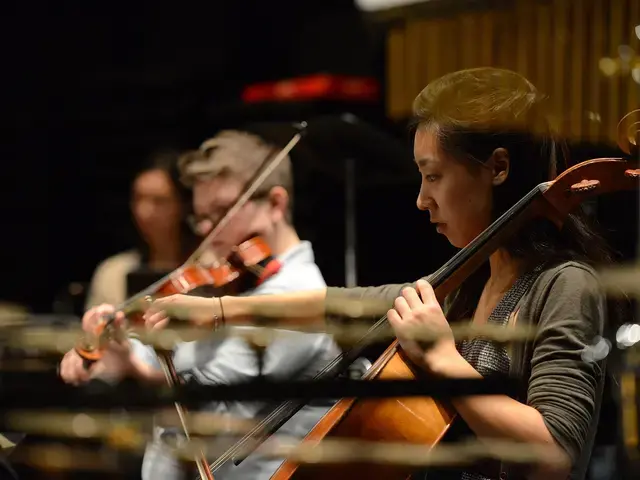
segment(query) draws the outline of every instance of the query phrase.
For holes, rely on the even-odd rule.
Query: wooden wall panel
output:
[[[518,71],[532,81],[541,91],[550,97],[552,124],[564,136],[577,140],[583,139],[595,142],[615,141],[615,128],[620,118],[630,110],[640,107],[640,86],[634,82],[629,72],[619,71],[614,76],[606,76],[600,68],[600,60],[604,57],[618,58],[619,45],[628,45],[640,56],[640,42],[633,29],[640,23],[640,0],[514,0],[512,6],[490,11],[473,11],[408,20],[388,31],[387,110],[390,117],[399,119],[410,115],[413,98],[431,81],[450,71],[481,66],[494,66]]]

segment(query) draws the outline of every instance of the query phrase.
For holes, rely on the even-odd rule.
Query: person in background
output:
[[[191,192],[181,184],[177,165],[179,154],[169,151],[154,153],[134,178],[131,196],[131,210],[135,226],[139,236],[139,243],[136,248],[114,255],[101,262],[96,269],[91,280],[85,304],[86,309],[105,303],[117,305],[123,302],[127,296],[126,278],[129,273],[142,267],[160,271],[169,270],[179,267],[188,257],[197,245],[195,236],[188,225],[187,218],[191,201]]]

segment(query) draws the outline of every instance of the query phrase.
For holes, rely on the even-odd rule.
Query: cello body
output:
[[[310,432],[304,440],[305,443],[318,443],[325,437],[336,437],[381,442],[400,442],[416,444],[432,447],[438,444],[445,436],[456,416],[453,409],[429,397],[408,397],[402,398],[368,399],[340,399]],[[270,479],[275,480],[287,480],[293,478],[303,480],[320,479],[343,480],[358,478],[365,478],[369,480],[405,480],[416,468],[409,466],[404,468],[393,465],[352,463],[336,465],[299,465],[286,460]],[[385,379],[416,379],[414,368],[403,357],[396,339],[375,362],[364,377],[368,380]]]

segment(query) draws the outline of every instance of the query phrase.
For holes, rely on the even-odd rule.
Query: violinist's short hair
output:
[[[181,156],[178,163],[181,174],[181,181],[188,187],[192,187],[196,181],[209,179],[217,177],[227,177],[239,180],[245,184],[250,181],[264,164],[266,160],[276,155],[280,152],[279,148],[265,141],[261,137],[247,132],[236,130],[223,130],[213,137],[205,140],[197,150],[188,151]],[[290,157],[286,156],[263,182],[257,191],[255,196],[266,194],[275,186],[280,186],[288,192],[290,206],[286,217],[289,221],[293,191],[293,177]]]

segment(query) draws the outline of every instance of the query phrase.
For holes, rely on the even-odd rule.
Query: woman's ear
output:
[[[281,186],[275,186],[270,190],[268,198],[273,214],[272,220],[277,221],[281,219],[286,218],[286,214],[289,204],[289,196],[287,190]]]
[[[492,171],[492,183],[495,187],[505,182],[509,175],[510,161],[509,152],[504,148],[496,148],[490,158],[488,164]]]

